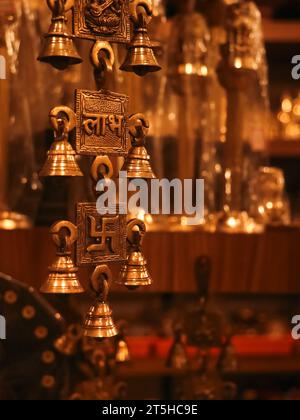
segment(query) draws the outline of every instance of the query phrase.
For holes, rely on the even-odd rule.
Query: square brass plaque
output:
[[[107,91],[98,91],[76,90],[75,106],[76,118],[76,150],[78,154],[85,155],[126,155],[129,147],[129,136],[126,124],[126,119],[128,104],[128,97],[125,95],[118,94]]]
[[[126,226],[127,228],[126,215],[118,215],[119,207],[117,204],[114,214],[100,215],[97,210],[96,204],[90,203],[79,203],[77,206],[77,222],[78,230],[77,251],[76,253],[78,266],[89,265],[94,265],[111,262],[119,262],[126,260]]]
[[[75,0],[73,19],[73,27],[75,36],[80,38],[89,39],[98,39],[110,42],[121,43],[130,43],[130,25],[129,4],[129,0]]]

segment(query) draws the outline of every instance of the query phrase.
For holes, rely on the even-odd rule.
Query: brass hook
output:
[[[64,12],[66,12],[73,8],[74,6],[74,0],[65,0],[64,7]],[[53,12],[55,11],[57,0],[47,0],[47,4],[50,10]]]
[[[70,108],[66,106],[59,106],[54,108],[50,111],[49,116],[50,123],[53,129],[58,133],[60,129],[58,121],[60,119],[60,114],[65,114],[67,118],[67,122],[65,124],[65,131],[68,133],[72,131],[75,128],[76,124],[76,116],[73,110]]]
[[[152,18],[153,10],[152,0],[131,0],[130,5],[130,14],[131,18],[136,25],[140,24],[140,18],[142,19],[142,23],[148,25]],[[142,11],[140,10],[143,9]]]
[[[131,245],[140,246],[144,236],[146,233],[146,226],[144,222],[138,219],[133,219],[127,223],[127,239],[128,241]]]
[[[114,176],[113,175],[114,172],[112,163],[108,156],[97,156],[93,162],[90,173],[93,180],[96,184],[101,178],[100,177],[101,174],[104,178],[108,178],[110,179]],[[102,168],[104,168],[104,171],[101,171]]]
[[[91,51],[91,59],[93,66],[97,69],[104,71],[112,72],[114,63],[115,62],[115,58],[113,50],[111,46],[108,42],[104,41],[96,41]]]
[[[134,114],[130,116],[128,120],[129,132],[132,137],[137,140],[143,140],[147,134],[149,130],[150,126],[149,122],[143,114],[139,113],[138,114]]]
[[[77,240],[78,230],[77,232],[77,227],[72,223],[68,221],[61,221],[52,225],[50,229],[50,234],[52,235],[52,239],[55,245],[59,248],[64,248],[68,251],[71,246]],[[63,234],[63,230],[67,230],[67,234]]]
[[[104,265],[100,265],[95,268],[95,269],[91,277],[91,287],[93,291],[93,292],[97,294],[101,300],[105,302],[107,299],[110,286],[110,285],[112,281],[112,275],[111,271],[108,266]]]

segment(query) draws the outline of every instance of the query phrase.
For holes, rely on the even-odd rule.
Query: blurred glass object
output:
[[[214,100],[211,78],[213,72],[208,53],[211,40],[210,32],[205,19],[201,14],[195,11],[195,1],[191,0],[181,4],[180,11],[173,19],[167,22],[164,13],[154,23],[153,33],[154,39],[161,43],[159,58],[163,70],[150,79],[145,80],[143,94],[143,104],[144,112],[151,121],[151,129],[148,142],[154,170],[159,179],[165,178],[171,180],[176,178],[182,180],[204,177],[207,182],[206,195],[207,209],[214,209],[214,189],[210,178],[212,173],[211,169],[214,165],[215,144],[210,150],[212,137],[216,141],[216,124],[214,120],[217,111]],[[173,214],[169,217],[153,217],[154,224],[152,228],[186,229],[186,215]],[[198,220],[200,225],[204,220]],[[162,6],[157,10],[163,11]],[[171,203],[175,200],[171,196]]]
[[[281,103],[280,110],[277,115],[277,119],[279,124],[279,131],[281,139],[286,140],[300,140],[300,91],[295,99],[288,93],[283,94],[281,99]]]
[[[263,228],[255,224],[254,220],[249,217],[249,186],[252,178],[256,176],[258,167],[266,163],[266,142],[268,134],[269,108],[267,66],[265,48],[262,30],[261,15],[256,5],[250,1],[228,5],[227,12],[227,42],[222,48],[223,57],[218,70],[219,78],[227,93],[227,123],[226,140],[223,145],[221,162],[223,178],[222,213],[217,228],[228,233],[235,233],[239,232],[250,233],[260,232]]]
[[[281,169],[273,167],[261,167],[258,172],[256,177],[252,180],[251,187],[251,195],[250,214],[258,224],[271,225],[289,225],[291,222],[291,217],[290,204],[285,189],[285,180],[283,172]]]

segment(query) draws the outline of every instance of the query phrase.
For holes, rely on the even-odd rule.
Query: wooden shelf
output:
[[[300,139],[298,140],[280,140],[270,141],[268,147],[270,157],[275,158],[300,158]]]
[[[154,281],[153,287],[140,290],[145,293],[196,293],[195,268],[195,262],[198,257],[205,255],[211,257],[212,263],[211,292],[216,293],[239,294],[300,294],[300,272],[299,257],[300,227],[295,227],[269,228],[264,234],[212,234],[197,230],[190,232],[150,232],[145,236],[144,249]],[[37,228],[29,231],[0,231],[0,271],[28,284],[39,288],[47,275],[47,268],[54,260],[55,250],[51,242],[48,228]],[[81,268],[80,275],[83,283],[88,283],[89,271]],[[110,266],[116,276],[120,267],[115,263]],[[128,290],[115,285],[113,291],[122,292]]]
[[[268,376],[285,375],[298,376],[300,373],[300,357],[291,356],[289,357],[247,357],[239,358],[237,371],[227,376],[261,375]],[[194,367],[180,371],[174,369],[166,368],[164,359],[158,359],[152,358],[150,359],[133,361],[127,365],[120,366],[118,372],[120,376],[126,378],[133,377],[176,377],[184,376],[191,373],[196,372],[196,368]]]
[[[268,19],[263,19],[263,30],[266,42],[269,43],[300,43],[300,21],[287,21]]]

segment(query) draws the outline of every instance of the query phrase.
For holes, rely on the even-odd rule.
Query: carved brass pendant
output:
[[[130,43],[130,25],[129,0],[75,0],[73,23],[75,36],[79,38],[90,39],[98,39],[118,43]]]
[[[126,127],[126,117],[128,106],[128,96],[102,90],[100,91],[76,90],[76,105],[75,103],[77,125],[76,136],[76,145],[77,153],[83,155],[91,155],[93,156],[103,154],[120,155],[126,155],[129,147],[129,136]]]
[[[117,262],[126,260],[126,233],[127,229],[126,220],[126,215],[119,215],[119,205],[117,205],[114,214],[108,214],[104,216],[98,213],[96,204],[90,203],[79,203],[77,207],[77,225],[78,229],[77,252],[77,263],[79,266],[101,264],[111,262]]]

